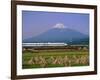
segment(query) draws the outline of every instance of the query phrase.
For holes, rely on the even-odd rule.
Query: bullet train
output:
[[[68,44],[64,43],[22,43],[22,46],[24,47],[28,47],[41,46],[66,46]]]

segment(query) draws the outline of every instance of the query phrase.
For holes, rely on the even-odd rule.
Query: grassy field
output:
[[[67,51],[69,52],[65,51],[49,51],[43,50],[45,51],[39,51],[38,53],[36,52],[31,52],[27,51],[23,52],[22,57],[22,62],[23,66],[22,64],[23,69],[36,68],[41,68],[56,67],[67,67],[72,66],[70,67],[77,66],[88,66],[89,64],[89,55],[88,51]]]

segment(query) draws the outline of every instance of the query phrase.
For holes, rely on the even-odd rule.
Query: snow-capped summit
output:
[[[52,28],[56,28],[61,29],[67,28],[67,27],[63,25],[65,24],[60,23],[58,23]]]

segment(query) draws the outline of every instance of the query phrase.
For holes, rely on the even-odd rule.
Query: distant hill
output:
[[[70,44],[88,44],[89,42],[89,36],[79,32],[78,31],[67,28],[53,28],[37,36],[26,39],[23,40],[23,43],[37,43],[35,42],[40,43],[55,42],[62,42]]]

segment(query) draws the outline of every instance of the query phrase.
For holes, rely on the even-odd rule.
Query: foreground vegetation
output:
[[[89,64],[89,56],[88,51],[51,51],[53,50],[49,51],[51,50],[47,51],[46,50],[42,51],[38,51],[38,53],[33,51],[34,52],[25,51],[24,53],[23,51],[22,58],[23,63],[22,61],[23,66],[22,64],[23,69],[34,68],[40,68],[55,67],[63,67],[78,66],[88,66]]]

